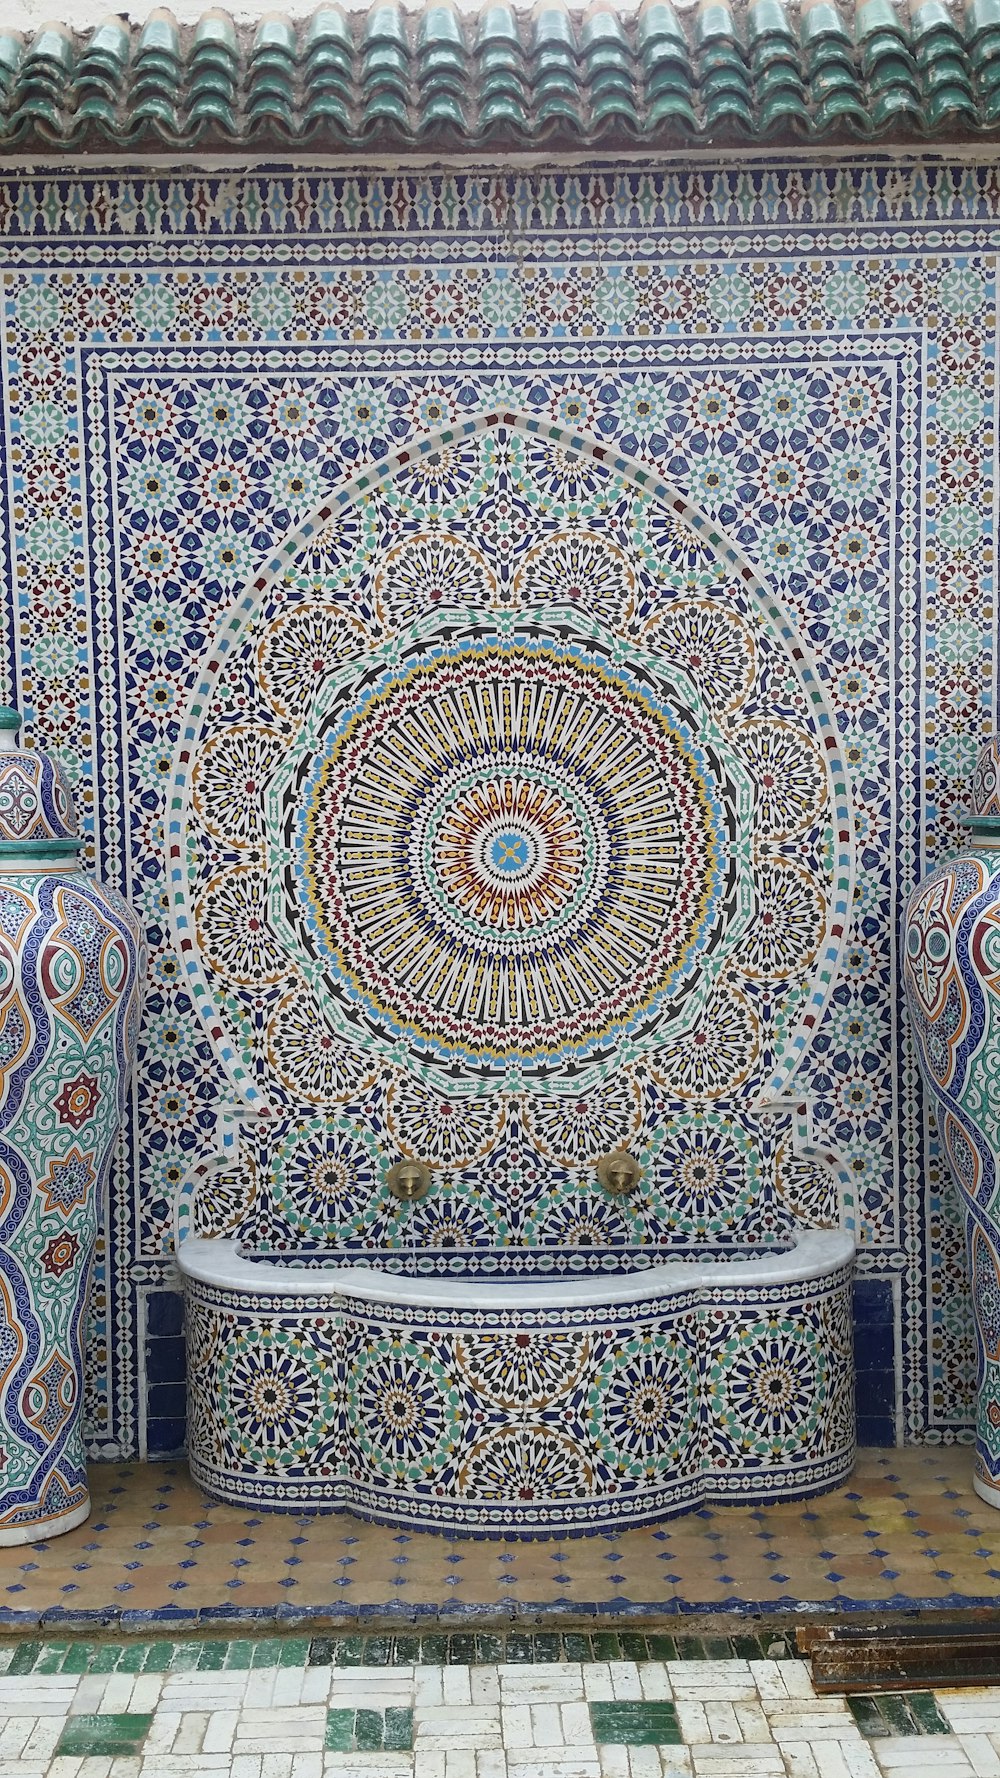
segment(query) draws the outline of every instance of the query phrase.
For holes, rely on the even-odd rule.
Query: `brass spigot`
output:
[[[619,1149],[603,1156],[598,1160],[596,1170],[599,1183],[612,1196],[625,1196],[636,1190],[642,1175],[641,1164],[627,1150]]]
[[[414,1160],[405,1160],[392,1165],[386,1176],[386,1183],[390,1193],[400,1201],[408,1203],[421,1199],[430,1190],[431,1178],[430,1168],[421,1162]]]

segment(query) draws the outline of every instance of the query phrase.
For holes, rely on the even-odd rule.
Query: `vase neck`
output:
[[[79,854],[84,841],[75,839],[46,841],[0,842],[0,876],[17,875],[41,875],[79,868]]]

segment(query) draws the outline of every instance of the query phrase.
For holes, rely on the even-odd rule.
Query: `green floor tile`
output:
[[[69,1645],[61,1670],[64,1673],[84,1674],[90,1670],[90,1664],[93,1651],[92,1645],[82,1642],[76,1642]]]
[[[159,1640],[148,1645],[143,1669],[144,1673],[165,1673],[171,1669],[176,1646],[169,1641]]]
[[[354,1731],[355,1711],[350,1708],[328,1708],[324,1745],[326,1750],[346,1753],[354,1750]]]
[[[294,1667],[303,1667],[307,1664],[309,1647],[309,1639],[296,1637],[287,1637],[281,1639],[277,1644],[279,1651],[277,1664],[283,1668]],[[255,1659],[254,1665],[262,1664]]]
[[[396,1707],[387,1707],[384,1713],[384,1727],[383,1746],[386,1751],[410,1751],[413,1746],[413,1712],[410,1708]]]
[[[561,1638],[558,1634],[538,1632],[533,1636],[533,1659],[535,1663],[551,1663],[560,1661],[562,1651]]]
[[[475,1661],[482,1664],[501,1664],[505,1658],[503,1637],[494,1634],[480,1633],[475,1636]]]
[[[192,1672],[197,1670],[201,1654],[202,1646],[201,1642],[181,1642],[173,1645],[170,1666],[171,1672]]]
[[[359,1635],[331,1638],[332,1664],[338,1668],[363,1665],[366,1638]]]
[[[647,1638],[651,1658],[660,1661],[676,1661],[678,1658],[676,1638],[665,1635],[652,1635]]]
[[[40,1649],[34,1672],[42,1674],[50,1674],[62,1671],[64,1661],[71,1645],[64,1643],[44,1644]]]
[[[198,1665],[198,1671],[221,1671],[225,1665],[228,1651],[228,1642],[216,1639],[210,1639],[203,1644],[199,1658]]]
[[[906,1701],[920,1733],[927,1735],[952,1733],[951,1726],[942,1714],[931,1691],[906,1693]]]
[[[616,1660],[620,1658],[620,1641],[616,1633],[601,1631],[594,1634],[592,1638],[595,1659],[601,1661]]]
[[[153,1719],[151,1713],[108,1714],[83,1714],[70,1717],[65,1724],[56,1747],[56,1755],[83,1757],[100,1755],[111,1756],[136,1754],[140,1752]]]
[[[383,1749],[384,1739],[384,1720],[382,1711],[371,1709],[358,1709],[355,1714],[354,1729],[354,1743],[358,1752],[378,1751]]]
[[[135,1674],[141,1673],[145,1668],[145,1664],[148,1653],[148,1644],[131,1642],[123,1644],[117,1671]]]
[[[529,1634],[521,1632],[512,1632],[507,1636],[506,1655],[507,1663],[530,1664],[534,1661],[533,1639]]]
[[[373,1753],[383,1751],[409,1751],[413,1744],[413,1712],[407,1708],[359,1709],[347,1708],[328,1708],[324,1745],[328,1751],[346,1753]]]
[[[918,1721],[912,1713],[906,1694],[884,1693],[877,1698],[877,1708],[888,1725],[889,1735],[902,1736],[917,1734],[921,1732]]]
[[[105,1642],[94,1645],[90,1667],[91,1673],[100,1674],[107,1674],[117,1672],[123,1651],[122,1644]]]
[[[21,1675],[31,1673],[34,1669],[41,1651],[40,1643],[34,1642],[26,1642],[19,1644],[15,1650],[13,1658],[8,1669],[9,1675]]]
[[[682,1736],[675,1708],[671,1703],[616,1701],[611,1702],[592,1702],[589,1707],[593,1735],[597,1744],[664,1745],[682,1745]]]
[[[649,1656],[647,1641],[645,1636],[635,1632],[623,1632],[620,1638],[623,1659],[639,1662],[648,1660]]]
[[[365,1644],[362,1664],[366,1666],[386,1666],[392,1663],[392,1637],[388,1635],[372,1635],[365,1638]]]
[[[227,1670],[245,1671],[251,1668],[253,1656],[253,1643],[244,1639],[228,1642],[225,1666]],[[312,1643],[307,1648],[307,1662],[313,1662],[312,1649]]]
[[[678,1660],[703,1660],[708,1658],[707,1650],[703,1639],[690,1635],[681,1635],[676,1638]]]
[[[475,1638],[473,1634],[463,1634],[453,1633],[449,1638],[449,1647],[448,1660],[450,1665],[460,1665],[467,1666],[475,1662],[476,1657]]]
[[[404,1665],[417,1665],[420,1661],[420,1638],[414,1634],[410,1636],[398,1636],[394,1638],[392,1657],[392,1664],[399,1666]]]
[[[590,1637],[583,1634],[570,1632],[563,1635],[563,1647],[566,1660],[572,1662],[591,1662],[595,1658]]]
[[[447,1656],[448,1638],[440,1634],[421,1636],[419,1660],[422,1665],[447,1665]]]
[[[847,1697],[848,1707],[863,1735],[870,1739],[886,1737],[892,1732],[886,1719],[879,1710],[877,1699],[870,1696],[857,1695]],[[909,1732],[907,1729],[899,1732]]]
[[[252,1664],[254,1669],[274,1667],[281,1665],[281,1652],[284,1645],[282,1639],[276,1638],[264,1638],[254,1645]],[[307,1644],[303,1644],[303,1664],[305,1664]]]

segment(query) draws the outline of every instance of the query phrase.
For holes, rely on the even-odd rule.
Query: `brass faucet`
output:
[[[391,1194],[402,1202],[411,1202],[421,1199],[430,1189],[431,1177],[430,1168],[420,1161],[410,1159],[398,1162],[389,1169],[386,1178],[387,1187]]]
[[[597,1163],[596,1171],[599,1182],[608,1193],[614,1196],[625,1196],[636,1190],[642,1175],[641,1164],[626,1150],[618,1149],[601,1157]]]

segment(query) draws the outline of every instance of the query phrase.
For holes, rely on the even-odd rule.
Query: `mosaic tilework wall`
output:
[[[0,181],[4,268],[4,567],[17,591],[7,635],[9,694],[71,773],[105,874],[145,910],[154,960],[144,1051],[113,1188],[95,1310],[91,1423],[94,1451],[131,1453],[140,1437],[145,1294],[169,1284],[169,1201],[176,1180],[212,1147],[219,1099],[232,1096],[192,1011],[166,918],[163,831],[167,780],[185,701],[220,614],[330,492],[406,443],[501,403],[597,441],[685,492],[753,562],[803,638],[836,717],[854,789],[858,875],[854,925],[837,989],[796,1085],[809,1098],[815,1139],[847,1162],[868,1274],[899,1286],[903,1420],[907,1438],[952,1440],[969,1422],[969,1356],[960,1229],[922,1103],[901,1013],[895,952],[899,902],[916,875],[955,841],[954,816],[978,738],[992,726],[994,641],[995,251],[1000,175],[995,168],[859,165],[838,169],[782,168],[654,174],[611,169],[540,177],[267,175]]]

